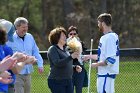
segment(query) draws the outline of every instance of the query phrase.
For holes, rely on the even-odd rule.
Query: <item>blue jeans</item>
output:
[[[48,79],[48,85],[52,93],[73,93],[73,86],[72,79],[66,79],[58,80],[52,79]]]
[[[82,90],[85,76],[85,69],[81,69],[83,70],[79,73],[76,71],[73,72],[73,92],[74,90],[74,86],[75,88],[76,93],[82,93]]]

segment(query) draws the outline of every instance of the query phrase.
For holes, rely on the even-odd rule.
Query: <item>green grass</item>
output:
[[[120,65],[120,73],[117,77],[115,83],[116,93],[140,93],[140,77],[139,79],[140,75],[140,71],[139,73],[140,69],[140,62],[122,62]]]
[[[43,74],[39,74],[38,71],[38,69],[36,65],[34,65],[34,73],[32,75],[32,86],[31,91],[32,89],[31,93],[51,93],[48,87],[47,81],[47,77],[49,73],[49,65],[44,65],[44,73]]]
[[[117,77],[115,81],[115,93],[140,93],[140,81],[139,76],[140,78],[140,62],[120,62],[120,73]],[[47,82],[47,78],[49,71],[49,65],[47,64],[48,65],[44,65],[45,69],[45,72],[42,74],[38,74],[37,68],[35,65],[34,68],[35,70],[33,74],[32,75],[32,92],[30,93],[51,93],[48,87]],[[96,69],[93,69],[92,67],[91,74],[91,80],[90,80],[91,82],[90,93],[97,93],[96,90]],[[83,88],[83,93],[87,93],[87,88]],[[88,65],[86,62],[85,66],[88,72]]]

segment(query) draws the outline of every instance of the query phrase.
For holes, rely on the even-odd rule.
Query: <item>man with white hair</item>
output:
[[[39,74],[40,73],[44,72],[43,71],[43,60],[40,54],[39,53],[39,48],[37,46],[35,41],[33,37],[30,33],[27,33],[28,29],[28,20],[26,18],[22,17],[18,17],[14,22],[14,24],[17,30],[16,31],[13,36],[13,42],[8,41],[7,44],[12,48],[13,52],[21,52],[26,54],[27,55],[34,56],[37,60]],[[26,64],[20,72],[20,73],[16,75],[15,88],[15,93],[30,93],[31,83],[31,73],[33,72],[33,68],[32,64]]]
[[[28,56],[22,53],[17,52],[13,54],[13,53],[12,49],[8,46],[6,44],[7,38],[9,42],[13,42],[13,35],[15,31],[13,24],[9,21],[2,19],[0,19],[0,61],[1,61],[0,65],[2,65],[1,69],[0,70],[1,70],[0,79],[0,93],[2,92],[7,93],[14,93],[14,87],[15,75],[14,75],[17,70],[17,68],[19,68],[20,66],[20,68],[24,66],[25,65],[17,65],[20,64],[28,64],[30,60],[35,61],[35,58],[31,56]],[[12,57],[7,57],[9,55]],[[7,60],[6,61],[6,62],[3,61]],[[14,63],[12,62],[15,61]],[[7,70],[9,71],[4,71]],[[10,65],[11,63],[11,67]],[[17,63],[18,62],[20,63]]]

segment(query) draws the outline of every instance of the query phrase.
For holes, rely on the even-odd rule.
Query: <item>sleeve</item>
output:
[[[4,46],[5,56],[11,55],[12,57],[13,53],[13,52],[11,48],[6,45]]]
[[[73,69],[76,70],[76,66],[78,65],[72,65]]]
[[[33,37],[33,46],[32,50],[33,48],[32,52],[32,56],[35,56],[36,60],[37,58],[37,63],[38,67],[43,67],[43,60],[39,52],[39,48],[38,48],[34,39]]]
[[[108,57],[105,62],[109,65],[113,65],[116,61],[115,56],[111,57]]]
[[[4,46],[5,56],[11,55],[12,57],[13,53],[13,52],[11,48],[6,45]],[[15,76],[13,72],[10,70],[8,70],[9,74],[10,72],[13,80],[14,81],[9,84],[14,84],[15,80]]]
[[[116,57],[117,47],[116,43],[117,39],[115,36],[111,35],[107,38],[106,42],[105,51],[106,58],[106,62],[108,65],[112,65],[116,62],[116,58],[114,57]]]
[[[61,53],[59,53],[55,47],[51,47],[48,51],[48,58],[50,62],[51,63],[58,67],[62,67],[66,65],[66,64],[72,60],[72,57],[70,56],[62,58],[60,58]]]

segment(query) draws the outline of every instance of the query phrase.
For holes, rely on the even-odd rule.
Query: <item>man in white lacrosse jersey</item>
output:
[[[112,17],[111,15],[107,13],[103,13],[102,15],[101,13],[97,19],[98,21],[98,26],[100,31],[103,32],[104,35],[100,38],[98,49],[98,58],[97,63],[92,63],[91,67],[95,68],[97,67],[98,69],[98,71],[97,76],[98,74],[97,81],[97,92],[100,93],[113,93],[115,92],[114,85],[116,75],[119,74],[119,42],[118,35],[114,32],[113,32],[111,27],[112,23],[111,20],[112,22]]]

